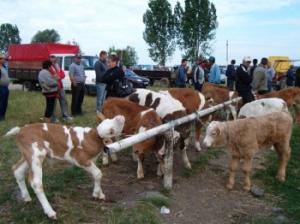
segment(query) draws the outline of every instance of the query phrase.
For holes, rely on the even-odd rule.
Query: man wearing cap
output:
[[[244,104],[255,100],[253,95],[252,93],[252,89],[251,85],[252,79],[249,73],[248,74],[248,69],[251,63],[251,59],[250,57],[246,57],[243,59],[243,63],[237,68],[236,75],[236,90],[238,93],[240,97],[241,95]]]
[[[209,82],[212,83],[216,84],[220,84],[220,79],[221,81],[220,77],[221,75],[219,66],[215,63],[215,57],[211,56],[209,58],[210,71],[209,74]]]
[[[69,70],[69,74],[71,82],[72,96],[71,110],[73,116],[80,115],[82,115],[82,104],[84,99],[85,87],[85,82],[86,78],[83,64],[81,62],[81,55],[76,55],[73,63],[70,65]]]
[[[262,57],[261,62],[258,67],[254,70],[253,76],[252,87],[253,91],[258,93],[259,94],[266,94],[268,91],[268,76],[267,72],[268,60],[267,58],[263,58]]]
[[[5,65],[5,55],[0,53],[0,122],[4,120],[5,120],[5,116],[7,108],[8,102],[9,92],[8,88],[9,82],[9,78],[7,69]]]

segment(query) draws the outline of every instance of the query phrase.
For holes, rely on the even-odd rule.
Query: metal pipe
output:
[[[171,121],[167,123],[156,127],[145,131],[145,132],[140,133],[113,143],[106,146],[104,150],[105,151],[109,153],[114,153],[122,150],[136,144],[151,138],[155,136],[156,135],[163,133],[173,128],[182,124],[190,122],[198,118],[208,115],[233,103],[235,103],[241,100],[241,96],[233,99],[206,109],[202,110],[196,112],[175,120]]]

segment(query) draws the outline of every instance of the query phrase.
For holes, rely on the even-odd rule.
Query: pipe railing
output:
[[[164,175],[163,182],[164,188],[168,189],[172,189],[173,177],[173,157],[174,133],[175,135],[174,129],[175,127],[201,118],[234,103],[236,103],[242,99],[239,97],[211,107],[203,110],[198,111],[178,119],[169,122],[156,127],[134,135],[130,137],[121,140],[108,145],[105,147],[104,151],[108,153],[115,153],[132,146],[136,144],[151,138],[159,134],[164,133],[166,142],[165,148],[164,167]]]

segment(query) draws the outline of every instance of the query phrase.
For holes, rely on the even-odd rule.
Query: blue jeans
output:
[[[271,92],[273,88],[273,82],[272,81],[268,81],[268,92]]]
[[[102,107],[106,97],[106,84],[102,83],[96,83],[96,90],[97,94],[96,101],[96,106],[97,112],[101,112],[102,111]]]
[[[5,118],[5,116],[7,108],[8,103],[9,91],[7,86],[0,86],[0,120],[4,120]]]

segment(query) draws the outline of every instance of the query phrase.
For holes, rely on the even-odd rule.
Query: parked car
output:
[[[149,85],[150,81],[148,78],[142,77],[138,75],[131,70],[130,69],[126,69],[125,72],[125,77],[132,83],[134,88],[145,88]]]

